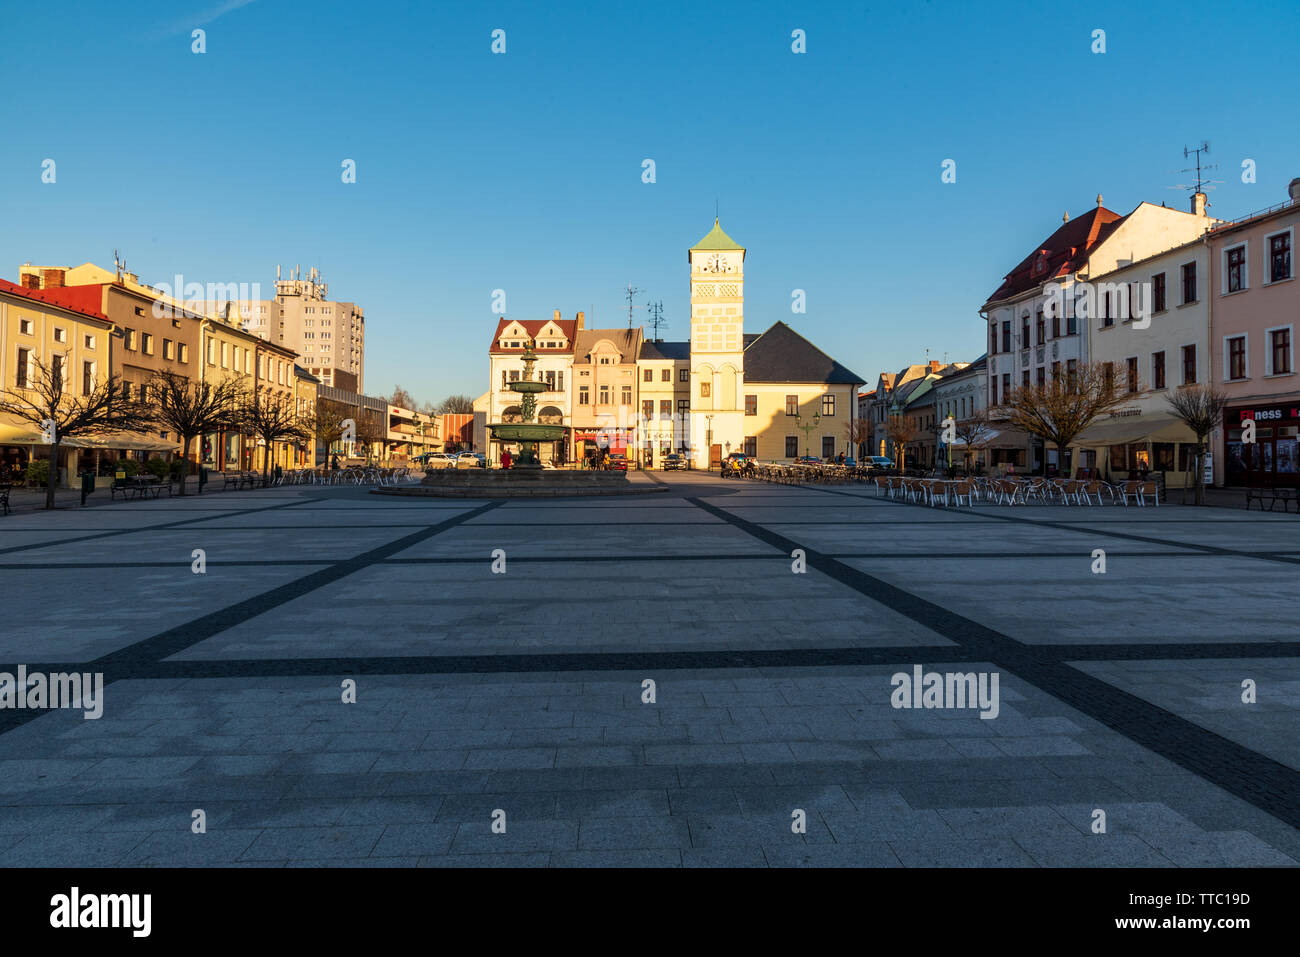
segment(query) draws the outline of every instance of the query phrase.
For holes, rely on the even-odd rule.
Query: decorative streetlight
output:
[[[795,426],[805,432],[805,459],[809,458],[809,440],[810,432],[818,427],[821,418],[820,413],[815,411],[812,419],[810,423],[805,424],[803,420],[802,414],[797,414],[795,418]]]
[[[706,426],[706,468],[710,470],[712,465],[711,461],[712,433],[711,424],[713,415],[705,415],[707,425]]]

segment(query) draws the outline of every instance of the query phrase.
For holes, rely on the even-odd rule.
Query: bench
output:
[[[1250,509],[1252,501],[1259,501],[1260,511],[1264,511],[1264,500],[1269,501],[1268,511],[1274,511],[1277,503],[1282,502],[1284,513],[1289,511],[1289,504],[1294,501],[1297,505],[1297,512],[1300,513],[1300,497],[1297,497],[1297,490],[1289,488],[1246,488],[1246,509]]]

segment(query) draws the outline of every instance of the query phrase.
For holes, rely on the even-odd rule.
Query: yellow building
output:
[[[64,290],[43,290],[0,280],[0,388],[7,393],[22,392],[34,398],[30,389],[39,375],[38,362],[48,368],[58,368],[64,378],[66,391],[76,395],[87,395],[110,374],[112,357],[112,324],[98,310],[81,306]],[[50,446],[34,423],[0,417],[0,468],[11,473],[25,468],[31,459],[48,459]],[[103,439],[71,436],[62,447],[58,464],[62,477],[61,485],[68,485],[80,467],[79,455],[106,447]]]
[[[748,343],[744,355],[744,446],[739,450],[762,461],[789,461],[807,454],[829,460],[842,452],[847,456],[854,456],[854,444],[849,437],[856,414],[856,393],[863,380],[780,321],[765,332]]]

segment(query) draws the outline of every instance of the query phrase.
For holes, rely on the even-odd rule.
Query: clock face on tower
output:
[[[724,257],[715,253],[707,258],[704,264],[704,271],[708,272],[719,273],[726,272],[729,267]]]

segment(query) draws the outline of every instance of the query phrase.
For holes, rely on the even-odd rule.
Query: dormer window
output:
[[[1037,254],[1033,266],[1033,275],[1040,275],[1046,271],[1048,265],[1049,253],[1047,249],[1041,249]]]

